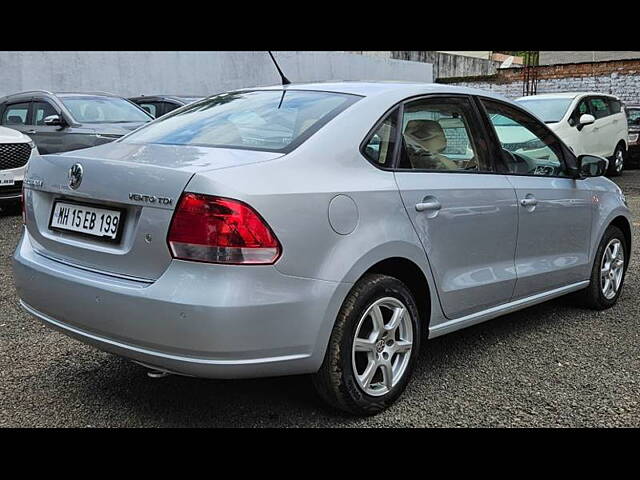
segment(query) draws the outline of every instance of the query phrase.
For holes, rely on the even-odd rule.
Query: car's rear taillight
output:
[[[272,264],[279,258],[281,250],[279,242],[269,227],[256,211],[244,203],[236,200],[193,193],[183,193],[173,217],[167,240],[173,257],[178,259],[227,264]]]

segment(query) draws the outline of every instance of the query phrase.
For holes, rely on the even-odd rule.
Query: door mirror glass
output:
[[[582,115],[581,115],[579,120],[579,124],[583,126],[587,125],[592,124],[595,122],[595,117],[592,115],[588,114],[584,114]]]
[[[593,155],[580,155],[577,160],[580,173],[582,177],[595,177],[604,175],[608,167],[608,160],[602,157],[597,156]]]
[[[61,126],[63,125],[63,121],[61,119],[59,115],[50,115],[44,118],[44,124],[48,126]]]

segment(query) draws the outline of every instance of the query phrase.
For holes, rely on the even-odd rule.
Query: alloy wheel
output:
[[[352,348],[352,365],[355,378],[361,389],[370,396],[380,396],[386,394],[400,381],[407,370],[411,356],[413,341],[413,327],[409,309],[399,300],[392,297],[386,297],[376,301],[365,311],[357,326]]]
[[[616,296],[621,286],[624,272],[624,249],[622,243],[619,239],[615,238],[610,241],[605,249],[602,259],[601,264],[600,276],[601,280],[601,290],[604,297],[610,300]]]

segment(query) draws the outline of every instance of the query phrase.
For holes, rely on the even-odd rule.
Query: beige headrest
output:
[[[408,122],[404,133],[409,136],[423,148],[433,154],[442,152],[447,147],[447,141],[443,130],[441,126],[438,122],[431,120],[420,120],[411,120]]]

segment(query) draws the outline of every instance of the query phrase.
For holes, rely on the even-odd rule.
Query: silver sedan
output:
[[[25,230],[14,256],[15,280],[23,307],[44,323],[82,341],[130,359],[158,372],[217,378],[311,374],[319,394],[331,405],[356,414],[375,414],[396,400],[408,383],[422,341],[572,292],[578,292],[589,307],[601,309],[613,306],[621,293],[631,246],[631,222],[623,194],[615,184],[603,177],[608,160],[590,155],[575,156],[551,130],[517,104],[487,92],[441,85],[346,82],[294,85],[232,91],[182,107],[112,143],[66,154],[37,156],[31,160],[24,183]]]

